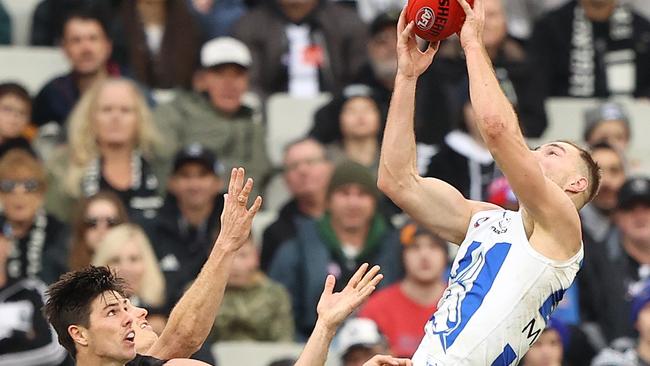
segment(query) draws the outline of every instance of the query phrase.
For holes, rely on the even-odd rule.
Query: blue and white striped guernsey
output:
[[[448,285],[438,305],[438,309],[425,326],[425,336],[412,359],[415,366],[441,366],[476,365],[501,366],[516,365],[539,336],[551,314],[573,281],[581,265],[583,254],[583,248],[571,259],[564,261],[556,261],[545,257],[532,248],[527,238],[520,212],[502,210],[481,211],[472,217],[465,239],[461,245],[452,267]]]

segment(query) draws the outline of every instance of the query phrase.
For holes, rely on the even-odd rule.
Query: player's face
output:
[[[630,207],[618,209],[615,216],[616,224],[621,231],[624,237],[633,242],[642,243],[650,243],[650,203],[638,202]]]
[[[624,121],[618,120],[607,120],[609,121],[600,122],[591,132],[588,137],[588,144],[593,145],[604,142],[624,152],[628,146],[629,140],[627,127]]]
[[[376,202],[374,197],[357,184],[347,184],[336,189],[331,195],[329,201],[329,210],[331,214],[332,222],[345,230],[358,230],[369,225],[375,211]]]
[[[332,164],[325,159],[325,152],[321,146],[312,141],[305,141],[292,146],[285,154],[284,161],[284,178],[288,188],[292,195],[299,199],[316,195],[324,195],[332,172]]]
[[[210,170],[202,164],[195,162],[187,162],[180,167],[177,172],[175,172],[170,181],[170,190],[174,195],[181,206],[195,209],[199,209],[211,205],[223,187],[223,181]]]
[[[158,335],[148,323],[147,318],[148,313],[146,309],[135,306],[128,301],[128,312],[133,317],[134,321],[133,329],[135,333],[135,345],[138,353],[144,353],[149,350],[154,343],[158,340]]]
[[[91,304],[91,309],[89,321],[89,326],[86,330],[85,335],[89,352],[98,357],[125,363],[136,357],[136,352],[134,339],[135,335],[133,328],[133,317],[128,311],[127,300],[117,293],[107,291],[93,300]]]
[[[380,127],[380,114],[376,104],[372,99],[364,97],[356,97],[345,102],[342,109],[340,117],[340,125],[343,138],[351,140],[365,138],[377,138]]]
[[[130,85],[123,82],[107,83],[97,96],[97,103],[94,115],[95,128],[97,141],[103,145],[122,145],[134,143],[137,135],[138,119],[136,104],[136,93]]]
[[[599,191],[597,195],[593,200],[593,204],[597,207],[604,210],[611,210],[615,208],[617,203],[617,196],[619,190],[625,181],[626,177],[623,162],[617,153],[609,149],[598,149],[592,152],[593,159],[597,162],[601,169],[601,183]]]
[[[213,106],[222,112],[228,114],[236,113],[240,108],[242,104],[242,98],[244,94],[248,89],[249,79],[248,70],[238,65],[222,65],[211,69],[204,73],[204,80],[206,88]]]
[[[63,37],[63,49],[71,64],[75,72],[84,75],[93,74],[105,67],[112,50],[111,44],[99,23],[95,20],[79,19],[71,19],[65,25]]]
[[[582,177],[578,172],[578,167],[582,166],[582,162],[577,148],[567,143],[561,142],[553,142],[541,146],[533,152],[541,168],[543,173],[546,177],[554,182],[564,190],[566,190],[570,184]]]
[[[405,271],[408,278],[421,283],[431,283],[435,281],[440,281],[447,262],[446,253],[440,245],[429,235],[423,234],[415,237],[414,242],[406,247],[405,246],[403,255]]]
[[[563,348],[560,336],[558,332],[552,329],[546,329],[540,336],[538,340],[534,343],[526,354],[524,366],[562,366]]]

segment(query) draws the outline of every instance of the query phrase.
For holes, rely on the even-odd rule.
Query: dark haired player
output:
[[[550,315],[579,270],[583,256],[578,210],[593,199],[598,190],[600,178],[598,168],[588,153],[575,145],[564,142],[548,143],[533,152],[527,147],[512,106],[501,90],[482,41],[484,22],[484,0],[476,0],[473,10],[465,0],[458,0],[467,15],[460,35],[460,41],[465,53],[470,83],[470,95],[480,132],[496,162],[507,178],[520,203],[519,212],[509,211],[488,203],[467,200],[453,187],[441,180],[419,177],[416,168],[415,139],[413,133],[414,102],[417,79],[430,65],[438,47],[432,44],[424,53],[418,49],[413,33],[414,22],[407,24],[404,12],[398,25],[398,70],[382,147],[378,185],[391,199],[412,217],[447,241],[461,244],[451,271],[449,284],[435,313],[425,327],[425,335],[412,360],[415,366],[470,365],[515,365],[541,333]]]

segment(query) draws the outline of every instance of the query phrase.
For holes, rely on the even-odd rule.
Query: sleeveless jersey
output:
[[[573,281],[582,263],[583,248],[569,260],[558,261],[547,258],[533,249],[528,240],[524,227],[521,212],[502,210],[491,210],[477,213],[472,217],[465,239],[460,247],[451,269],[448,286],[438,304],[438,309],[425,326],[425,335],[412,360],[415,366],[497,365],[501,366],[516,365],[542,332],[551,314]]]

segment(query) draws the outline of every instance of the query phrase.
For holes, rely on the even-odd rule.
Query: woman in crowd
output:
[[[110,229],[99,243],[92,259],[92,265],[97,266],[108,266],[116,270],[120,277],[124,278],[132,293],[130,301],[137,306],[149,309],[160,309],[165,303],[165,284],[164,277],[150,243],[142,229],[133,224],[122,224]]]
[[[15,83],[0,83],[0,149],[4,150],[5,145],[9,146],[16,140],[22,140],[28,146],[29,144],[26,139],[32,137],[34,133],[34,129],[30,129],[32,101],[30,95],[24,87]]]
[[[114,191],[123,202],[131,219],[144,217],[152,218],[162,202],[158,192],[161,173],[166,171],[166,164],[159,149],[160,139],[145,100],[134,83],[126,79],[110,78],[98,83],[85,93],[72,112],[67,124],[68,136],[68,145],[57,151],[48,163],[50,190],[47,197],[47,208],[55,215],[65,221],[69,219],[69,209],[77,199],[91,196],[102,190]]]
[[[72,219],[72,233],[69,263],[70,270],[75,271],[87,266],[91,263],[92,256],[97,248],[99,243],[104,237],[109,229],[128,221],[128,217],[124,206],[117,195],[112,192],[106,191],[102,191],[81,201]]]
[[[379,143],[381,124],[381,115],[376,101],[372,98],[371,89],[364,85],[351,85],[344,90],[344,98],[339,115],[339,125],[341,133],[341,138],[327,146],[328,154],[335,163],[347,160],[351,160],[369,168],[375,175],[378,168],[380,147]]]

